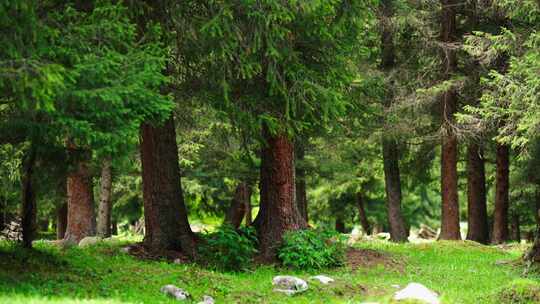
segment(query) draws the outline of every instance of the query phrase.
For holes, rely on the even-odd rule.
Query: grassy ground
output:
[[[379,264],[375,263],[353,270],[347,267],[319,272],[298,272],[266,266],[250,272],[236,274],[215,272],[192,265],[171,264],[166,262],[138,260],[118,250],[126,241],[108,242],[82,249],[74,248],[63,250],[44,243],[38,244],[35,250],[28,251],[4,243],[0,245],[0,303],[20,304],[27,303],[176,303],[158,292],[164,284],[174,284],[187,290],[192,294],[194,303],[199,302],[204,294],[212,295],[218,303],[358,303],[367,302],[390,303],[391,296],[397,289],[393,285],[405,286],[408,282],[419,282],[441,294],[442,303],[537,303],[532,295],[531,300],[513,301],[513,295],[503,299],[495,295],[515,284],[526,291],[532,288],[540,289],[540,276],[530,276],[526,279],[520,278],[522,269],[509,263],[495,263],[502,260],[516,261],[522,252],[517,248],[504,250],[465,242],[453,243],[447,242],[397,245],[381,242],[361,243],[358,247],[375,250],[385,254],[389,259]],[[310,282],[310,289],[303,294],[291,297],[273,292],[271,284],[272,277],[277,274],[292,274],[307,279],[310,275],[323,273],[337,279],[331,286],[323,286]]]

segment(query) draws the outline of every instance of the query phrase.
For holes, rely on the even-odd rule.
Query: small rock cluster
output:
[[[4,228],[0,233],[0,240],[22,241],[22,227],[19,221],[11,221],[11,222],[5,225]]]
[[[175,300],[183,301],[191,298],[191,295],[186,291],[185,290],[174,285],[169,284],[164,286],[160,289],[161,292],[171,297],[177,299]],[[202,301],[197,304],[215,304],[214,300],[211,296],[205,295],[204,295]]]

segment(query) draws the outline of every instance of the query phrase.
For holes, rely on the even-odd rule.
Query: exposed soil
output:
[[[399,261],[391,256],[390,254],[370,249],[366,249],[350,248],[346,253],[346,265],[350,267],[353,271],[362,268],[367,268],[378,265],[382,265],[390,269],[394,269],[402,272],[404,267],[403,262]]]

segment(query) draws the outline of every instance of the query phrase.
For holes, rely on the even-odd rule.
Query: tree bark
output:
[[[67,178],[67,190],[68,204],[67,224],[64,241],[70,243],[77,243],[85,237],[95,235],[95,224],[94,201],[92,179],[88,165],[91,156],[89,151],[69,147],[68,152],[73,161],[73,167],[69,170]]]
[[[444,132],[442,140],[441,157],[441,196],[442,194],[441,230],[440,239],[445,240],[457,240],[461,239],[459,221],[458,184],[457,165],[457,156],[458,152],[457,139],[452,127],[453,117],[457,109],[457,96],[455,89],[451,88],[442,94],[442,128]],[[457,0],[441,0],[442,9],[441,32],[441,40],[443,44],[442,58],[444,79],[448,81],[457,70],[457,56],[456,51],[448,44],[457,42],[456,14],[457,4]]]
[[[512,216],[511,227],[511,240],[520,243],[521,241],[521,235],[520,222],[520,218],[518,213],[514,213]]]
[[[500,244],[508,241],[509,233],[508,220],[509,198],[509,147],[505,145],[497,145],[496,162],[496,181],[494,214],[492,243],[496,244]]]
[[[97,235],[101,237],[106,238],[111,236],[111,221],[112,203],[111,199],[112,191],[112,173],[111,162],[112,162],[110,157],[106,157],[103,161],[101,170],[100,191],[100,200],[98,208],[97,227]]]
[[[143,189],[143,199],[145,223],[145,233],[144,242],[150,249],[155,250],[171,249],[175,250],[180,249],[189,256],[195,256],[195,237],[188,222],[187,211],[183,197],[179,164],[178,150],[173,115],[160,126],[154,126],[145,122],[141,127],[140,147],[141,153]]]
[[[261,170],[267,170],[261,173],[261,209],[259,213],[256,226],[258,230],[261,256],[263,260],[272,261],[276,259],[276,250],[280,245],[284,234],[288,231],[308,228],[307,224],[297,208],[295,200],[294,159],[294,146],[292,142],[286,134],[271,135],[266,126],[263,129],[263,137],[266,141],[266,145],[263,149],[261,157]]]
[[[60,239],[58,240],[64,239],[66,231],[67,225],[67,217],[68,211],[67,202],[63,202],[57,209],[56,212],[56,216],[57,220],[56,225],[57,239]]]
[[[228,211],[224,222],[230,225],[236,229],[238,229],[247,213],[247,206],[250,205],[251,191],[250,187],[244,182],[240,182],[237,186],[235,192],[231,205]]]
[[[300,143],[295,146],[295,169],[296,197],[296,201],[297,207],[301,215],[304,219],[307,224],[308,221],[307,197],[306,174],[305,169],[303,165],[305,154],[304,146]]]
[[[340,233],[345,233],[345,224],[342,215],[338,215],[335,220],[335,230]]]
[[[356,196],[357,198],[357,204],[359,220],[362,228],[366,234],[368,236],[371,232],[371,226],[368,220],[365,208],[364,200],[362,195],[359,191]]]
[[[252,186],[250,185],[249,187],[250,195],[248,200],[246,200],[246,206],[245,225],[247,226],[251,226],[253,221],[252,218],[252,209],[251,200]]]
[[[484,161],[482,149],[478,144],[472,143],[468,145],[467,158],[467,180],[468,216],[468,227],[467,240],[475,241],[486,245],[489,241],[489,232],[487,212],[486,197],[485,161]]]
[[[23,247],[28,248],[32,248],[32,241],[34,240],[36,233],[36,218],[37,214],[36,195],[34,185],[34,172],[36,160],[36,152],[34,147],[30,147],[25,156],[23,161],[22,184],[22,214],[21,218],[22,230],[22,237]]]

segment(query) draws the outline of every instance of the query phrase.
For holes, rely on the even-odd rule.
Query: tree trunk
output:
[[[345,224],[342,215],[338,215],[335,220],[335,230],[340,233],[345,233]]]
[[[535,214],[534,214],[536,222],[536,226],[539,227],[540,227],[540,184],[538,184],[536,185],[535,202]]]
[[[112,225],[111,230],[111,234],[114,235],[118,235],[118,224],[116,220],[113,220],[111,224]]]
[[[104,238],[111,236],[111,221],[112,203],[111,199],[112,191],[112,177],[111,158],[107,156],[103,161],[101,170],[100,191],[100,200],[98,208],[97,227],[97,235]]]
[[[36,233],[36,218],[37,212],[36,199],[36,195],[34,187],[34,173],[36,158],[36,152],[34,147],[30,147],[25,156],[23,161],[22,184],[22,201],[23,199],[21,220],[22,228],[22,235],[23,247],[28,248],[32,248],[32,241],[34,240]]]
[[[468,145],[467,158],[467,180],[468,216],[468,227],[467,240],[475,241],[486,245],[489,241],[489,232],[487,212],[486,197],[485,163],[481,147],[476,144],[472,143]]]
[[[252,187],[250,184],[249,189],[250,193],[249,198],[245,203],[246,203],[245,209],[246,207],[245,224],[247,226],[251,226],[253,221],[252,218],[252,210],[251,199]]]
[[[263,138],[265,138],[266,145],[263,149],[261,157],[261,170],[266,170],[266,172],[261,172],[261,207],[258,222],[256,226],[258,230],[261,257],[267,261],[271,261],[275,260],[277,248],[280,246],[284,233],[291,230],[295,230],[307,228],[307,224],[297,208],[295,200],[294,159],[294,145],[286,134],[271,135],[267,128],[263,126]]]
[[[77,243],[85,237],[95,235],[95,224],[94,201],[92,179],[88,166],[91,156],[89,151],[75,149],[70,147],[68,152],[73,161],[73,166],[69,171],[67,177],[67,195],[68,199],[67,208],[67,224],[64,241],[68,243]]]
[[[505,145],[497,145],[496,162],[496,181],[494,215],[492,243],[496,244],[500,244],[508,241],[509,234],[508,225],[509,194],[509,147]]]
[[[67,202],[63,202],[57,209],[56,212],[56,216],[57,220],[56,225],[57,239],[62,240],[60,239],[64,239],[66,231],[67,225],[67,217],[68,211]]]
[[[235,192],[231,205],[228,211],[224,222],[230,225],[236,229],[238,229],[247,213],[247,206],[250,205],[251,191],[250,187],[244,182],[240,182],[237,186]]]
[[[459,221],[458,184],[457,165],[457,155],[458,151],[457,142],[457,138],[452,128],[453,117],[457,109],[457,96],[455,89],[451,88],[442,94],[441,102],[442,110],[442,128],[444,132],[442,140],[441,163],[441,196],[442,194],[441,230],[440,239],[447,240],[457,240],[461,239]],[[457,70],[457,56],[456,51],[447,44],[457,42],[456,15],[456,10],[458,4],[456,0],[441,0],[442,8],[441,33],[441,40],[443,44],[442,56],[444,79],[449,80]]]
[[[521,238],[520,221],[519,215],[518,213],[514,213],[512,216],[511,227],[511,240],[519,243],[521,242]]]
[[[297,207],[301,215],[304,219],[307,224],[308,221],[307,197],[306,174],[305,169],[303,165],[305,154],[304,146],[300,143],[295,146],[295,168],[296,197],[296,201]]]
[[[399,169],[399,153],[396,139],[388,138],[383,135],[382,140],[382,150],[385,179],[385,185],[388,219],[390,230],[391,240],[395,242],[403,242],[407,241],[408,233],[401,211],[401,202],[402,198],[400,172]],[[379,20],[381,31],[381,60],[380,69],[385,72],[391,72],[395,67],[395,50],[393,41],[394,37],[391,22],[393,15],[393,0],[382,0],[380,4],[382,14]],[[393,95],[392,88],[389,86],[385,95],[383,103],[386,108],[390,108],[393,102]]]
[[[173,115],[160,126],[155,126],[145,123],[141,127],[141,140],[140,147],[141,153],[145,231],[144,244],[153,250],[174,249],[180,249],[189,256],[195,256],[195,238],[188,221],[187,212],[184,202],[181,181],[177,143]]]
[[[359,220],[363,230],[368,236],[371,232],[371,228],[366,214],[364,200],[362,195],[359,191],[356,196],[357,196],[357,203]]]

